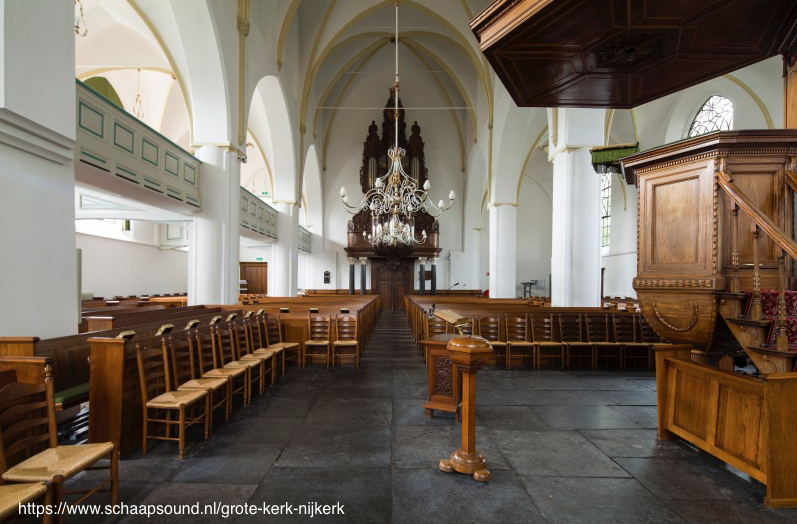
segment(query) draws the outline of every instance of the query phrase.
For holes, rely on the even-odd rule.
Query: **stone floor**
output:
[[[763,487],[741,478],[715,460],[681,442],[656,442],[655,379],[651,373],[570,372],[486,369],[478,373],[477,446],[489,463],[493,481],[483,485],[464,475],[439,473],[436,463],[459,446],[460,427],[450,415],[424,419],[421,403],[426,393],[425,369],[402,314],[382,314],[358,372],[346,365],[332,372],[318,366],[289,371],[285,378],[246,408],[237,407],[233,421],[217,426],[211,439],[203,443],[195,432],[185,460],[177,459],[176,444],[159,442],[146,457],[132,457],[120,462],[121,499],[128,504],[264,504],[342,503],[345,516],[316,516],[312,522],[551,522],[560,523],[657,522],[728,523],[797,522],[797,511],[773,511],[762,506]],[[217,515],[142,518],[126,517],[121,522],[208,522],[222,520]],[[226,522],[311,521],[307,516],[260,516],[230,517]],[[119,522],[118,518],[104,518],[95,522]],[[66,522],[90,522],[82,516]],[[91,502],[106,503],[101,494]]]

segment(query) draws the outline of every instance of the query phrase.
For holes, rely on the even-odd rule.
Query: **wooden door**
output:
[[[404,296],[412,287],[413,259],[394,260],[372,259],[372,292],[380,294],[382,310],[395,310],[404,308]]]
[[[267,262],[240,262],[240,280],[246,280],[248,284],[247,292],[251,294],[267,294]]]

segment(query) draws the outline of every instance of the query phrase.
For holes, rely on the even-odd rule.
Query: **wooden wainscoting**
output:
[[[756,378],[725,371],[689,360],[686,346],[660,346],[656,352],[659,439],[668,439],[675,435],[688,441],[765,484],[768,490],[764,502],[770,507],[797,507],[797,455],[794,451],[793,438],[797,425],[797,373],[781,373],[765,375]]]

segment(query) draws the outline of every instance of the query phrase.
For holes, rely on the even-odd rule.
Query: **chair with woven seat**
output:
[[[229,420],[232,404],[231,400],[232,382],[230,377],[197,377],[195,359],[189,339],[195,336],[191,330],[179,337],[174,334],[163,337],[163,346],[166,357],[170,366],[172,387],[179,391],[196,389],[205,390],[211,397],[211,410],[209,414],[211,430],[213,425],[213,412],[219,408],[224,408],[225,421]]]
[[[493,348],[492,360],[500,365],[500,359],[507,360],[507,345],[505,341],[501,340],[503,335],[501,327],[501,316],[487,316],[479,318],[478,323],[479,331],[479,335],[487,340]],[[509,368],[508,361],[505,365],[508,370]]]
[[[59,445],[57,436],[52,369],[48,364],[44,370],[44,383],[32,384],[13,382],[0,389],[0,471],[3,483],[29,483],[36,488],[28,489],[2,486],[5,496],[0,497],[4,509],[9,497],[36,498],[41,495],[41,483],[46,483],[48,492],[45,497],[55,505],[65,502],[64,495],[83,495],[69,504],[79,504],[96,492],[110,492],[112,505],[118,503],[118,452],[112,442],[75,445]],[[109,475],[97,485],[87,490],[64,491],[64,482],[83,470],[109,470]],[[108,467],[95,465],[102,459],[109,459]],[[57,519],[62,521],[62,514]]]
[[[596,368],[595,348],[589,339],[589,335],[584,326],[582,314],[558,314],[558,320],[560,335],[560,341],[564,344],[565,350],[565,367],[570,370],[572,361],[580,362],[587,361],[591,370]]]
[[[529,336],[528,323],[528,319],[526,315],[511,315],[506,317],[505,322],[505,338],[507,345],[506,353],[507,363],[507,370],[511,369],[511,361],[514,356],[518,356],[524,362],[528,365],[534,366],[535,359],[534,350],[534,345]]]
[[[308,314],[308,338],[304,344],[304,363],[313,362],[320,360],[325,362],[326,366],[329,367],[329,361],[331,341],[330,324],[331,326],[330,317],[323,315],[316,315]]]
[[[302,349],[301,345],[297,342],[290,342],[285,340],[280,316],[272,316],[266,314],[263,322],[266,339],[268,343],[267,349],[272,349],[278,352],[281,360],[282,375],[284,376],[286,362],[295,362],[297,366],[301,368],[304,363]]]
[[[244,362],[251,361],[258,361],[260,365],[259,371],[260,375],[261,393],[263,392],[267,379],[271,385],[276,381],[276,353],[269,350],[258,352],[255,349],[254,341],[252,337],[251,323],[254,319],[250,317],[241,320],[237,326],[236,347],[236,358],[240,361]]]
[[[584,321],[588,338],[593,345],[595,358],[595,367],[599,367],[601,363],[612,364],[618,369],[623,369],[623,349],[621,345],[615,342],[611,341],[610,336],[611,331],[610,326],[610,316],[607,314],[593,314],[584,316]]]
[[[232,319],[213,326],[212,333],[212,339],[214,347],[214,351],[218,358],[217,362],[220,367],[224,369],[232,369],[245,368],[248,382],[247,393],[250,401],[252,397],[253,387],[256,383],[260,393],[264,390],[264,381],[265,379],[263,363],[259,360],[240,360],[238,356],[237,341],[237,327],[234,320]]]
[[[34,501],[41,498],[44,505],[49,505],[53,503],[46,496],[48,493],[47,485],[41,482],[33,483],[7,484],[0,485],[0,521],[18,512],[21,506]]]
[[[250,354],[262,358],[267,358],[269,362],[267,365],[270,369],[271,373],[271,384],[275,383],[277,378],[276,372],[277,370],[279,357],[283,356],[283,368],[284,366],[284,350],[281,346],[278,348],[269,348],[266,335],[265,320],[266,313],[260,310],[257,314],[250,318],[245,325],[248,337]]]
[[[531,330],[531,339],[533,343],[533,351],[536,357],[534,365],[535,369],[540,369],[543,361],[550,362],[558,360],[562,370],[565,362],[564,347],[561,341],[556,340],[556,332],[553,314],[532,314],[528,316]]]
[[[357,369],[359,368],[360,354],[358,338],[358,326],[357,317],[353,315],[344,315],[335,319],[336,333],[336,339],[332,344],[332,369],[342,359],[350,359]]]
[[[216,354],[212,340],[213,336],[213,325],[197,328],[194,332],[194,336],[189,338],[189,343],[193,353],[197,358],[196,362],[197,368],[197,376],[203,378],[215,378],[224,377],[231,380],[231,400],[236,395],[240,395],[244,405],[249,404],[248,390],[249,378],[246,368],[223,368]]]
[[[142,454],[147,455],[148,439],[159,440],[178,441],[180,459],[184,458],[185,440],[186,429],[196,423],[204,423],[204,438],[208,439],[210,432],[210,418],[207,414],[211,412],[210,397],[205,389],[172,391],[167,362],[162,347],[144,347],[137,343],[136,348],[142,404]],[[171,429],[176,425],[178,430],[178,436],[173,438]],[[173,420],[172,415],[176,412],[178,420]],[[163,434],[156,434],[162,429]]]

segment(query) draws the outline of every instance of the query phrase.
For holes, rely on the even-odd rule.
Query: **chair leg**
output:
[[[64,500],[64,492],[63,487],[64,477],[61,475],[56,475],[53,480],[53,490],[54,495],[53,500],[53,506],[58,507]],[[63,512],[56,515],[56,522],[59,524],[63,524],[64,518]]]
[[[209,439],[212,426],[213,412],[213,390],[208,391],[206,396],[205,417],[205,427],[204,436],[205,440]]]
[[[180,406],[179,411],[179,435],[178,439],[179,451],[179,458],[182,459],[184,458],[185,436],[185,406]]]
[[[111,454],[110,466],[111,484],[111,503],[115,506],[118,502],[118,490],[119,486],[118,467],[118,461],[119,453],[115,444],[114,448]]]
[[[54,488],[53,484],[49,482],[46,483],[47,489],[43,499],[44,507],[53,507]],[[41,520],[42,524],[52,524],[53,520],[53,516],[46,513],[42,515]]]
[[[143,420],[142,429],[142,455],[146,456],[147,452],[148,428],[148,409],[145,409]]]
[[[231,415],[232,407],[232,378],[228,377],[226,392],[226,403],[225,418],[225,422],[229,421]]]
[[[511,345],[507,343],[505,347],[506,370],[509,371],[511,370]]]

